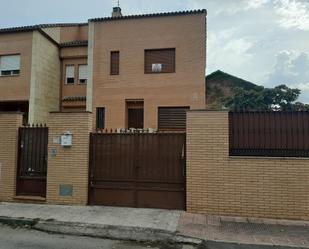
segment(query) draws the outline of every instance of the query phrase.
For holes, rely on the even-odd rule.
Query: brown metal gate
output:
[[[19,139],[18,162],[17,174],[16,191],[17,195],[37,196],[46,197],[46,187],[47,165],[47,156],[48,134],[48,127],[20,127],[19,130]]]
[[[123,206],[132,207],[178,209],[185,209],[185,133],[163,133],[151,134],[129,133],[121,134],[99,133],[92,133],[90,140],[90,172],[89,205],[96,205]]]

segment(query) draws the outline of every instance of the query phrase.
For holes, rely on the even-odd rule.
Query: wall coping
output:
[[[92,112],[90,111],[80,111],[68,112],[54,111],[52,112],[48,112],[51,114],[84,114],[84,113],[88,114],[92,114]]]
[[[0,111],[0,115],[5,114],[9,114],[12,115],[14,114],[17,115],[15,114],[22,115],[24,114],[24,112],[16,111],[10,111],[6,112],[4,111]]]
[[[191,110],[186,110],[186,112],[216,112],[227,113],[230,111],[226,110],[215,110],[201,109],[189,109]]]
[[[241,160],[245,159],[258,160],[289,160],[309,160],[309,158],[303,157],[278,157],[256,156],[229,156],[227,157],[231,160],[237,160],[235,159]]]

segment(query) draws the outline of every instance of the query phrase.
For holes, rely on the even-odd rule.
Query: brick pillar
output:
[[[213,214],[218,214],[221,200],[224,194],[220,187],[224,182],[222,172],[223,166],[228,159],[228,112],[212,111],[193,111],[195,110],[187,112],[187,208],[188,212],[206,213]]]
[[[12,201],[15,196],[16,188],[16,175],[17,161],[18,139],[18,129],[22,124],[22,113],[0,113],[0,201]]]
[[[61,113],[50,113],[48,125],[49,129],[48,162],[47,189],[47,203],[56,204],[67,204],[86,205],[88,200],[88,180],[89,158],[89,134],[92,130],[92,114],[88,112],[70,113]],[[71,147],[63,147],[59,144],[60,138],[66,131],[72,133],[73,142]]]

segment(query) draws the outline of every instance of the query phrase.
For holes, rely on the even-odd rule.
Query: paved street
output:
[[[239,244],[288,246],[300,248],[309,248],[309,222],[301,221],[290,221],[249,218],[221,217],[186,213],[181,211],[150,209],[142,209],[111,207],[81,206],[71,206],[10,203],[0,203],[0,219],[6,224],[30,225],[39,230],[61,234],[85,235],[102,238],[130,240],[157,241],[168,241],[166,240],[191,242],[193,236],[195,244],[202,240],[208,241],[207,248],[212,249],[214,245],[210,245],[209,241],[216,241]],[[8,232],[7,229],[0,232],[0,248],[31,248],[37,248],[32,243],[38,243],[38,248],[145,248],[145,245],[138,245],[116,241],[91,239],[67,237],[46,234],[40,235],[33,231]],[[155,246],[151,248],[168,248],[163,246]],[[29,240],[30,236],[39,239]],[[55,246],[54,241],[60,241]],[[21,244],[25,247],[15,247]],[[31,247],[26,247],[29,243]]]
[[[15,229],[5,226],[0,226],[0,249],[71,249],[123,249],[154,249],[169,248],[165,246],[148,245],[146,244],[140,244],[133,242],[115,241],[117,240],[100,239],[85,237],[70,236],[53,234],[49,234],[41,232],[35,230],[31,230],[19,228]]]

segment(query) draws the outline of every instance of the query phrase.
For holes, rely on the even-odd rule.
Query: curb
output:
[[[46,220],[32,219],[20,218],[0,217],[0,224],[3,224],[15,227],[26,227],[44,232],[80,236],[86,236],[100,238],[122,240],[157,243],[178,244],[184,244],[197,246],[202,244],[203,240],[184,236],[176,232],[151,228],[135,227],[90,224],[71,222],[63,222],[52,220]]]
[[[78,236],[85,236],[98,238],[133,241],[168,244],[174,244],[191,245],[199,249],[297,249],[309,249],[309,247],[283,246],[284,245],[257,244],[248,244],[232,242],[220,241],[204,240],[182,235],[176,232],[151,228],[135,227],[104,225],[88,224],[72,222],[63,222],[52,220],[28,219],[22,217],[20,218],[0,217],[0,224],[8,225],[14,227],[22,227],[29,228],[40,231],[50,233],[71,235]]]
[[[216,241],[212,241],[208,240],[210,241],[205,241],[201,244],[199,248],[210,249],[308,249],[309,247],[287,246],[278,245],[262,244],[244,244],[246,243],[241,244],[233,242]]]
[[[39,221],[39,219],[29,219],[21,217],[19,218],[4,217],[0,216],[0,224],[6,225],[14,227],[26,227],[33,228]]]
[[[61,222],[55,221],[40,221],[32,227],[35,229],[41,231],[64,234],[72,235],[85,236],[89,236],[93,237],[123,240],[129,240],[145,242],[176,243],[198,245],[202,243],[202,240],[188,237],[182,236],[174,232],[164,230],[148,228],[119,226],[90,224]]]

